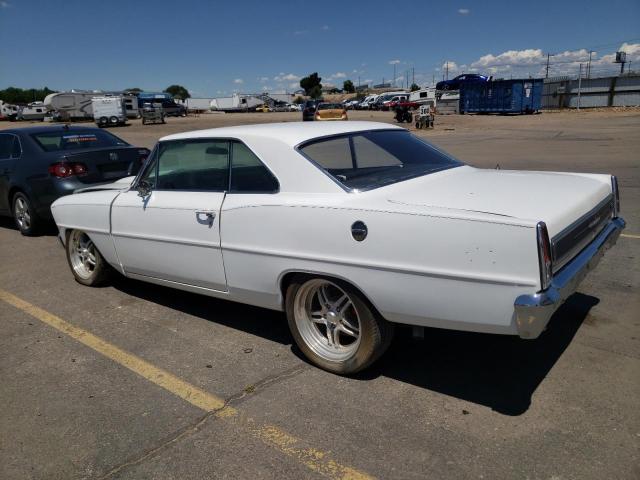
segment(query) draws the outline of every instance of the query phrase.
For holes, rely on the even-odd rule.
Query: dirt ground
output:
[[[0,479],[208,479],[212,478],[449,479],[640,479],[640,109],[618,111],[553,112],[530,116],[437,116],[435,130],[415,132],[473,166],[493,168],[615,173],[620,181],[625,233],[553,318],[546,332],[537,340],[427,329],[424,340],[413,340],[408,329],[400,329],[389,351],[372,369],[352,378],[337,377],[309,365],[292,343],[284,314],[120,278],[105,288],[87,288],[75,283],[55,234],[32,238],[21,237],[10,219],[0,219],[0,406]],[[136,145],[151,147],[161,136],[182,131],[248,123],[300,120],[300,113],[259,113],[170,118],[166,125],[141,126],[140,121],[110,131]],[[350,119],[393,122],[390,112],[350,112]],[[0,129],[30,125],[2,122]]]

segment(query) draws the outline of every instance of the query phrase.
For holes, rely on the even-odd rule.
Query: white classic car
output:
[[[318,366],[337,373],[353,373],[370,365],[389,345],[395,323],[538,338],[554,312],[619,235],[625,224],[619,213],[617,178],[608,175],[488,170],[469,167],[399,127],[373,122],[321,123],[312,122],[241,126],[182,133],[161,138],[139,175],[112,184],[94,187],[57,200],[51,207],[74,277],[84,285],[98,285],[114,270],[132,278],[285,312],[295,341],[308,358]]]

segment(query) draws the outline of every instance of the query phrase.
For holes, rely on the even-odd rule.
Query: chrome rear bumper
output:
[[[514,303],[518,334],[521,338],[534,339],[538,337],[545,328],[553,314],[571,294],[575,292],[579,284],[590,271],[596,266],[606,250],[615,244],[621,232],[625,227],[625,221],[621,218],[615,218],[609,222],[599,235],[572,260],[563,267],[553,278],[550,286],[547,290],[533,294],[519,296]]]

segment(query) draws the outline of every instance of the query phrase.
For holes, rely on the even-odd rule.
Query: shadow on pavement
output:
[[[507,415],[521,415],[529,408],[532,396],[569,344],[592,307],[599,302],[598,298],[578,293],[570,297],[552,318],[548,328],[537,340],[522,340],[516,337],[451,331],[438,329],[425,329],[425,340],[413,340],[409,328],[396,328],[396,337],[388,351],[378,362],[354,378],[365,381],[383,376],[482,405]],[[117,276],[113,284],[120,291],[151,302],[286,345],[292,345],[292,353],[307,361],[293,342],[283,313],[154,285]]]
[[[546,331],[537,340],[523,340],[516,337],[430,329],[425,330],[425,340],[412,340],[409,329],[401,329],[386,355],[371,369],[363,373],[359,378],[367,379],[381,375],[488,407],[503,414],[515,416],[525,413],[530,406],[533,393],[548,374],[571,341],[592,307],[600,301],[596,297],[575,293],[553,316]]]
[[[57,236],[58,232],[57,228],[53,222],[48,222],[43,225],[41,230],[36,236]],[[11,217],[0,216],[0,228],[5,228],[3,229],[18,231],[18,229],[13,218]]]

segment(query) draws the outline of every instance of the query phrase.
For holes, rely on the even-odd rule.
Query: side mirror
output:
[[[137,188],[138,194],[141,198],[145,198],[149,196],[150,195],[152,190],[152,186],[148,181],[144,180],[140,180],[138,183]]]

